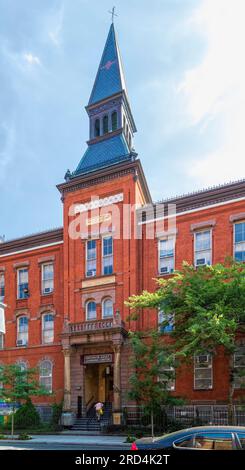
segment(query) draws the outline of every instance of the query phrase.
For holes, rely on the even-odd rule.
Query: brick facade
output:
[[[155,278],[159,276],[158,261],[158,244],[170,219],[156,216],[157,207],[153,205],[140,160],[131,148],[131,133],[136,131],[125,91],[117,89],[112,97],[103,97],[100,103],[90,104],[88,109],[94,126],[94,117],[98,113],[101,120],[101,110],[113,109],[115,98],[120,97],[121,107],[117,108],[119,129],[104,137],[100,136],[89,141],[89,151],[91,155],[91,169],[85,171],[83,158],[74,174],[67,173],[65,182],[57,186],[63,201],[63,228],[11,241],[0,243],[0,271],[5,277],[6,331],[3,348],[0,352],[0,364],[24,361],[29,367],[39,366],[44,359],[52,363],[52,396],[34,400],[40,404],[48,404],[65,399],[64,410],[77,412],[80,405],[84,413],[89,400],[112,400],[116,410],[129,403],[127,395],[130,372],[130,346],[126,333],[131,329],[145,330],[158,327],[158,315],[156,311],[144,311],[137,322],[128,320],[129,311],[124,302],[130,296],[144,290],[155,290]],[[227,256],[233,256],[234,222],[245,219],[245,180],[164,201],[159,211],[163,214],[169,203],[176,206],[176,223],[175,268],[180,269],[183,261],[194,263],[194,238],[196,231],[207,228],[211,229],[212,249],[212,263],[223,262]],[[229,375],[227,359],[220,348],[213,362],[213,381],[210,390],[194,390],[192,367],[183,367],[176,375],[175,395],[182,396],[191,402],[208,402],[221,403],[227,400]],[[77,216],[71,209],[88,203],[96,197],[100,201],[120,194],[122,199],[109,205],[105,202],[100,211],[89,210],[82,222],[82,227],[77,226],[77,237],[71,236],[70,227],[75,224]],[[113,238],[113,270],[108,274],[102,273],[102,238],[109,233]],[[54,292],[43,295],[41,291],[41,280],[42,266],[46,262],[54,265]],[[96,276],[86,277],[86,244],[88,239],[96,240]],[[17,272],[22,266],[29,270],[28,298],[17,299]],[[98,146],[106,144],[114,146],[112,150],[116,152],[123,141],[126,154],[110,161],[98,159]],[[46,313],[52,314],[54,319],[54,338],[50,344],[43,344],[42,319]],[[17,323],[20,316],[28,317],[28,344],[17,346]],[[113,319],[102,319],[102,303],[105,298],[111,298],[113,307]],[[89,322],[86,318],[86,306],[89,299],[96,303],[96,319]],[[149,239],[146,235],[150,225],[155,229],[154,237]],[[109,354],[112,359],[109,363],[103,362],[103,354]],[[112,223],[103,226],[103,217],[112,218]],[[129,219],[131,223],[131,237],[126,236]],[[133,232],[142,229],[142,238],[135,237]],[[153,222],[149,223],[148,211],[153,211]],[[89,227],[90,231],[87,237],[83,238],[83,231]],[[131,208],[125,220],[125,206]],[[235,399],[242,394],[242,390],[236,390]],[[113,212],[117,209],[119,217],[114,220]],[[123,118],[128,108],[127,121]],[[84,356],[90,365],[83,362]],[[120,137],[122,141],[114,141]]]

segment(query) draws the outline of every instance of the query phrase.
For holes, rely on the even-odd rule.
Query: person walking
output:
[[[94,405],[96,412],[97,419],[99,422],[103,414],[103,407],[104,407],[103,403],[99,402],[98,402]]]

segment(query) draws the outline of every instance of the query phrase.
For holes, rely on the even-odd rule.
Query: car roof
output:
[[[214,426],[202,426],[187,428],[181,429],[172,433],[169,433],[152,439],[151,437],[144,437],[140,439],[137,439],[136,443],[137,442],[142,442],[142,443],[147,441],[156,442],[163,439],[167,439],[176,436],[186,434],[192,434],[205,431],[210,431],[208,432],[217,431],[236,432],[240,431],[241,432],[245,432],[245,426],[232,426],[226,425],[220,426],[216,426],[212,425]]]

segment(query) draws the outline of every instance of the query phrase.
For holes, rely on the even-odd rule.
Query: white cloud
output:
[[[205,34],[207,39],[207,48],[202,61],[198,66],[186,72],[184,80],[179,87],[179,91],[185,94],[187,101],[187,119],[191,125],[202,124],[202,132],[205,133],[212,120],[220,121],[219,132],[217,136],[218,148],[208,154],[204,154],[201,150],[194,160],[190,162],[186,171],[188,175],[194,178],[204,185],[220,183],[220,182],[245,177],[245,140],[244,136],[245,116],[245,60],[244,55],[245,33],[244,23],[245,11],[245,0],[203,0],[200,6],[191,19],[192,26]]]
[[[23,56],[24,59],[28,64],[33,65],[41,65],[40,59],[36,56],[31,53],[24,53]]]
[[[54,24],[52,25],[52,29],[48,32],[49,37],[54,45],[58,48],[61,44],[61,34],[63,26],[64,16],[64,4],[62,4],[58,11],[55,13],[54,18]]]

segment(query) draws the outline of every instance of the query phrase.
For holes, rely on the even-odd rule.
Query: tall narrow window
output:
[[[95,320],[97,315],[96,314],[96,303],[93,301],[88,301],[86,305],[86,320]]]
[[[113,306],[112,299],[108,298],[104,300],[102,306],[102,314],[103,318],[109,318],[113,317]]]
[[[245,221],[234,224],[234,256],[235,260],[241,262],[245,262]]]
[[[96,274],[96,240],[88,240],[86,246],[86,276],[88,277],[95,276]]]
[[[17,270],[17,295],[18,299],[24,299],[29,297],[29,293],[28,276],[28,269],[26,268],[22,268]]]
[[[213,375],[212,360],[212,356],[209,354],[202,354],[194,357],[194,389],[201,389],[205,390],[208,389],[212,389],[213,385]]]
[[[18,318],[17,323],[17,346],[26,346],[28,343],[28,319],[26,316],[22,316]]]
[[[172,314],[167,314],[161,310],[158,313],[158,321],[159,331],[162,333],[171,333],[174,329],[174,315]]]
[[[164,391],[165,390],[170,391],[174,391],[175,389],[175,369],[173,366],[165,364],[161,369],[161,372],[159,376],[158,377],[158,381],[162,383]]]
[[[0,350],[4,349],[4,334],[2,333],[0,333]]]
[[[162,274],[169,274],[173,272],[174,270],[174,254],[175,238],[173,237],[169,237],[164,239],[159,240],[159,273]]]
[[[54,315],[49,313],[47,313],[42,316],[42,343],[47,344],[53,343],[54,339]]]
[[[53,292],[54,288],[54,268],[53,263],[49,263],[47,264],[43,264],[42,267],[42,294],[48,294]]]
[[[108,115],[105,115],[103,118],[103,134],[104,134],[108,133],[109,129],[108,120]]]
[[[130,132],[129,135],[129,147],[131,151],[132,143],[132,138]]]
[[[239,348],[238,346],[234,354],[234,377],[233,382],[235,390],[236,389],[245,388],[245,346],[240,346]]]
[[[194,244],[195,242],[194,251],[194,263],[196,267],[201,266],[210,265],[212,264],[211,241],[211,232],[210,230],[206,230],[204,231],[196,232],[194,236]]]
[[[3,272],[0,272],[0,301],[4,301],[5,291],[5,276]]]
[[[52,393],[52,364],[50,360],[43,360],[40,364],[40,374],[39,378],[40,384],[47,392]]]
[[[111,274],[112,274],[113,270],[113,240],[112,236],[108,236],[103,238],[102,247],[102,254],[103,262],[102,271],[104,275]]]
[[[112,126],[112,131],[115,131],[118,127],[118,116],[116,111],[114,111],[111,116]]]
[[[94,136],[96,137],[100,136],[100,120],[98,119],[95,120],[94,131]]]

